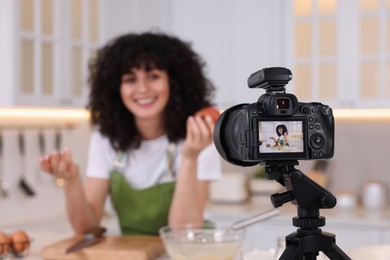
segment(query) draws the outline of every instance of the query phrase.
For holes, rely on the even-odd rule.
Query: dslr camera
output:
[[[250,166],[264,162],[269,162],[317,159],[327,159],[333,157],[334,151],[334,119],[332,110],[329,106],[316,102],[300,103],[295,95],[286,93],[285,86],[292,78],[291,70],[281,67],[272,67],[259,70],[248,77],[248,88],[263,88],[267,92],[258,98],[257,102],[250,104],[239,104],[225,110],[217,120],[214,131],[214,142],[219,153],[227,161],[240,166]]]

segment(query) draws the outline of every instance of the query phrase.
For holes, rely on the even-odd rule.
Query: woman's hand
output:
[[[211,117],[207,115],[207,116],[203,117],[198,115],[199,116],[190,116],[187,121],[187,130],[186,137],[183,148],[183,155],[189,157],[193,158],[198,156],[201,151],[207,146],[213,142],[213,137],[214,123]]]
[[[270,137],[270,139],[272,139],[275,143],[275,145],[278,145],[278,140],[274,137]]]
[[[70,180],[75,178],[79,176],[79,166],[73,162],[71,153],[69,149],[65,149],[62,151],[55,151],[40,158],[40,166],[42,170],[56,177],[61,178],[65,180]]]

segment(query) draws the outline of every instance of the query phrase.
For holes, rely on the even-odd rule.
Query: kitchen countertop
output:
[[[69,237],[74,235],[66,219],[66,213],[46,219],[18,225],[16,223],[1,230],[11,232],[20,229],[25,230],[33,240],[30,252],[28,256],[24,258],[32,260],[41,259],[41,249],[45,246]],[[321,215],[326,217],[327,224],[354,225],[384,228],[390,228],[390,209],[379,212],[369,212],[360,207],[349,211],[342,210],[337,208],[331,209],[326,209],[320,210]],[[228,204],[208,203],[207,208],[211,220],[216,220],[225,222],[224,224],[234,222],[268,210],[273,208],[268,197],[259,197],[252,198],[249,202],[238,204]],[[296,216],[296,207],[290,203],[280,207],[280,214],[272,219],[272,223],[281,223],[290,225],[292,217]],[[108,229],[107,235],[119,235],[119,230],[115,217],[108,217],[104,220],[102,225]],[[160,259],[170,259],[165,256]]]
[[[64,234],[45,232],[33,231],[35,232],[29,232],[30,237],[33,239],[28,255],[21,259],[32,260],[42,260],[42,251],[45,246],[52,244],[61,240],[69,238],[73,234]],[[155,259],[158,260],[169,260],[170,258],[165,254]],[[22,258],[10,257],[6,259],[13,260],[19,260]]]
[[[356,207],[355,209],[347,210],[340,209],[336,207],[332,209],[320,209],[320,215],[326,217],[326,223],[333,224],[345,224],[349,225],[354,224],[363,226],[378,227],[385,227],[390,228],[390,207],[382,211],[369,211],[360,206]],[[211,219],[220,219],[235,221],[246,218],[273,208],[269,197],[265,196],[255,196],[245,203],[234,204],[208,203],[207,208]],[[278,221],[290,221],[287,223],[291,223],[291,219],[297,215],[297,207],[289,203],[288,203],[279,208],[281,213],[272,220]]]

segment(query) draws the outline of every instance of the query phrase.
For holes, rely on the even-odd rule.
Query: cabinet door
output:
[[[352,225],[354,224],[347,225],[327,223],[323,230],[332,233],[336,235],[336,243],[342,250],[346,252],[351,249],[358,247],[374,244],[382,243],[383,232],[380,228],[370,227],[359,225]]]
[[[390,244],[390,228],[386,228],[384,231],[384,239],[383,243],[388,244]]]
[[[86,81],[88,72],[87,68],[88,60],[97,48],[100,37],[100,8],[103,0],[78,0],[66,1],[44,0],[18,0],[16,6],[16,40],[17,46],[15,55],[16,59],[16,94],[15,105],[32,106],[85,106],[88,90]]]
[[[322,0],[296,0],[286,2],[286,19],[284,25],[287,37],[286,52],[286,62],[292,68],[294,77],[292,84],[294,85],[293,91],[300,101],[320,101],[335,107],[387,107],[390,100],[390,86],[389,82],[390,74],[389,42],[390,22],[390,4],[386,1],[372,0],[350,1]]]

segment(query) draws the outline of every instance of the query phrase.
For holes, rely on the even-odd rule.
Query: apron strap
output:
[[[176,176],[176,172],[174,168],[175,161],[176,157],[177,149],[176,150],[177,145],[174,143],[170,142],[167,149],[167,157],[166,155],[167,161],[167,172],[170,179],[171,180],[175,180]]]
[[[126,153],[122,151],[118,151],[117,150],[116,155],[113,161],[113,170],[118,172],[124,174],[125,168],[127,164],[128,158],[127,153]]]

